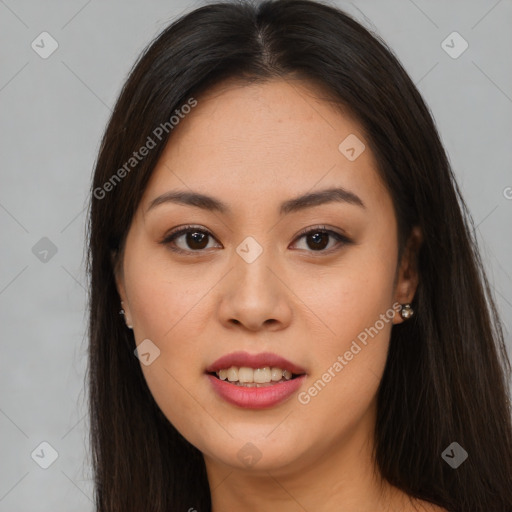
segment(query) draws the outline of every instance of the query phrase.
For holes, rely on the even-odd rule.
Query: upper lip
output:
[[[281,369],[290,371],[291,373],[300,375],[306,373],[304,369],[298,366],[277,354],[269,353],[250,354],[242,351],[231,353],[221,357],[211,364],[206,369],[207,373],[217,372],[223,369],[229,368],[233,366],[240,367],[248,367],[254,369],[268,367],[276,367]]]

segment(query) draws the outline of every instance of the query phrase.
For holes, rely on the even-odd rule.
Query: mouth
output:
[[[258,409],[272,407],[286,400],[301,386],[307,376],[304,369],[275,354],[265,353],[253,355],[243,352],[235,352],[219,359],[206,368],[206,373],[213,388],[220,397],[231,404],[242,408]]]

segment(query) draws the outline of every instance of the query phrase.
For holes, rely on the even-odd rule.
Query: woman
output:
[[[91,278],[89,372],[91,431],[98,511],[219,511],[223,510],[338,511],[512,511],[512,428],[507,386],[510,369],[499,321],[476,248],[471,222],[428,109],[397,59],[373,35],[338,9],[308,0],[276,0],[254,6],[246,2],[212,4],[187,14],[163,31],[141,56],[127,80],[104,135],[91,190],[89,270]]]

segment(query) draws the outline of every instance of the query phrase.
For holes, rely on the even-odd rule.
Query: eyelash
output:
[[[167,234],[159,243],[166,246],[175,253],[186,254],[192,253],[195,255],[205,252],[205,250],[184,250],[170,244],[182,235],[192,232],[198,232],[209,236],[215,239],[209,231],[198,227],[198,226],[189,225],[177,229]],[[331,249],[315,251],[311,250],[306,252],[319,253],[325,253],[329,254],[334,251],[339,249],[345,245],[351,244],[352,242],[349,238],[335,231],[329,229],[325,226],[319,226],[312,228],[307,228],[298,234],[296,240],[298,240],[307,235],[320,233],[332,235],[337,241],[338,245]]]

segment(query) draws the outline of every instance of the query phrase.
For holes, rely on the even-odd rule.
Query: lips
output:
[[[244,408],[253,409],[261,409],[273,407],[285,401],[298,391],[306,379],[306,373],[304,369],[282,357],[271,353],[262,353],[254,355],[244,352],[235,352],[220,358],[206,368],[205,372],[212,388],[220,398],[233,405]],[[219,378],[218,373],[234,367],[247,371],[273,368],[282,370],[283,378],[276,382],[268,382],[264,384],[248,384],[244,385],[239,382],[230,382]]]

